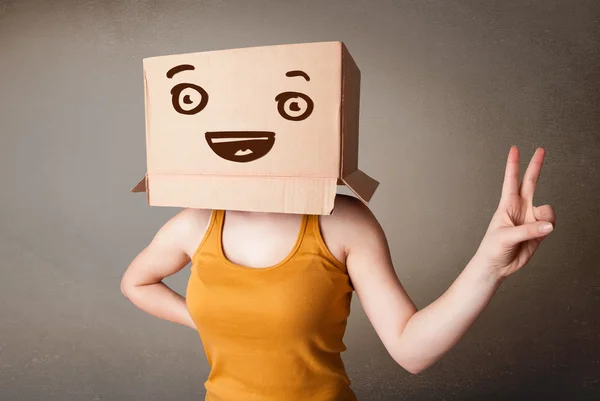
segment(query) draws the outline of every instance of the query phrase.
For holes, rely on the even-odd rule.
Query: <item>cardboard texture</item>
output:
[[[365,204],[370,200],[378,185],[376,181],[358,169],[358,140],[360,85],[360,71],[342,42],[311,43],[269,46],[152,57],[143,59],[146,131],[147,174],[131,191],[147,193],[148,205],[306,214],[332,214],[337,184],[346,184]]]

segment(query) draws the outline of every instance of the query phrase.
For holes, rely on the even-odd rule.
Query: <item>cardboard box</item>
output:
[[[368,203],[379,183],[358,169],[358,144],[360,72],[344,44],[340,42],[314,43],[266,46],[144,58],[147,174],[131,191],[146,192],[149,205],[233,210],[309,214],[331,214],[338,184],[348,186],[363,202]]]

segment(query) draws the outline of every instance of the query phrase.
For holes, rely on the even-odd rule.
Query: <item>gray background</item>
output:
[[[441,361],[416,377],[401,369],[387,354],[355,298],[345,340],[349,350],[342,354],[359,400],[500,400],[533,399],[589,400],[600,393],[600,293],[598,227],[600,168],[600,4],[596,1],[244,1],[0,1],[0,400],[202,400],[208,366],[195,331],[151,317],[137,309],[119,293],[120,278],[132,258],[146,245],[156,231],[177,209],[147,207],[144,196],[127,193],[145,171],[142,57],[258,45],[334,40],[344,40],[362,70],[360,167],[383,183],[370,205],[387,232],[398,275],[418,307],[424,307],[443,293],[475,252],[498,202],[509,145],[520,146],[523,170],[537,145],[548,152],[534,203],[554,205],[559,224],[529,265],[506,282],[465,338]],[[166,280],[175,289],[183,293],[190,269]]]

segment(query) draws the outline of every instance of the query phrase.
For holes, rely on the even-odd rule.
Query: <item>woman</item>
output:
[[[519,186],[519,153],[517,147],[510,147],[499,206],[476,253],[456,280],[440,298],[418,312],[400,283],[393,267],[385,235],[373,214],[355,198],[338,196],[331,216],[313,216],[185,209],[164,225],[149,245],[133,261],[122,278],[122,293],[141,309],[155,316],[198,330],[211,367],[206,386],[206,400],[355,400],[339,353],[346,350],[342,340],[350,307],[351,294],[354,289],[368,317],[392,358],[413,375],[432,365],[456,344],[480,314],[504,279],[526,265],[556,221],[551,205],[534,207],[532,203],[545,152],[541,147],[537,149]],[[168,288],[161,280],[185,267],[191,260],[192,269],[185,298]]]

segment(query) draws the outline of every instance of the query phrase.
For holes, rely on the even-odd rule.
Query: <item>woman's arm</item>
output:
[[[195,329],[197,329],[189,314],[185,298],[171,289],[161,281],[165,278],[174,274],[184,268],[190,261],[190,254],[194,249],[189,240],[196,241],[204,234],[199,232],[199,228],[205,229],[206,225],[210,216],[209,211],[202,211],[191,209],[185,209],[170,220],[161,228],[148,246],[133,260],[123,276],[121,282],[121,291],[132,303],[142,310],[156,317]]]
[[[483,311],[502,282],[499,278],[484,272],[489,271],[475,256],[446,292],[431,304],[412,315],[403,329],[395,351],[403,366],[413,373],[417,373],[432,365],[457,344]]]
[[[336,205],[337,218],[345,223],[346,262],[348,271],[364,310],[389,353],[399,364],[412,373],[417,373],[427,368],[438,360],[457,343],[485,308],[504,279],[520,269],[529,261],[541,242],[550,231],[542,231],[545,224],[555,225],[554,209],[549,205],[534,207],[532,203],[533,195],[545,153],[541,148],[536,151],[524,176],[523,183],[519,187],[518,160],[518,151],[514,146],[509,153],[501,201],[482,242],[475,255],[460,275],[442,296],[426,307],[418,311],[402,287],[393,267],[386,238],[381,227],[371,212],[358,201],[345,200]]]
[[[384,232],[371,212],[359,200],[347,201],[339,202],[352,204],[339,207],[336,203],[336,212],[339,218],[345,218],[348,245],[346,261],[348,271],[361,304],[379,337],[393,359],[408,371],[414,374],[421,372],[439,360],[458,343],[487,305],[503,279],[495,275],[483,259],[475,255],[459,276],[443,295],[426,307],[418,311],[401,284],[393,266]]]

